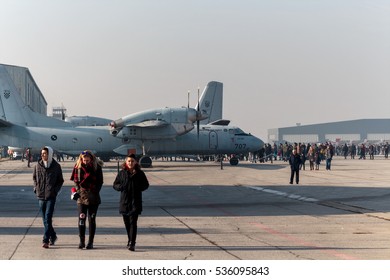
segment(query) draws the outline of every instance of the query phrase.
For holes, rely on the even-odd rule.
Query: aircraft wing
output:
[[[161,120],[144,120],[144,121],[137,123],[131,123],[125,126],[130,127],[134,127],[147,128],[145,127],[154,128],[163,127],[168,125],[170,124],[165,121]]]

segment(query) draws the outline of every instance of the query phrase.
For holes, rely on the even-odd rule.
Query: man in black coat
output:
[[[299,184],[299,172],[301,161],[300,155],[298,154],[296,149],[293,149],[292,153],[289,158],[289,162],[291,170],[290,183],[291,184],[293,184],[294,176],[295,174],[296,184]]]

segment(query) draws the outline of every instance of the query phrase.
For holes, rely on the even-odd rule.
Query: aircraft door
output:
[[[214,150],[218,148],[218,134],[214,131],[210,131],[209,136],[209,148]]]

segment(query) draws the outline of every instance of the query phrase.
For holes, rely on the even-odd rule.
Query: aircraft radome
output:
[[[230,154],[241,154],[259,150],[263,142],[255,136],[245,133],[237,127],[229,126],[227,121],[222,121],[222,83],[210,81],[204,90],[196,108],[185,107],[179,108],[161,108],[143,111],[128,115],[112,122],[106,126],[76,126],[68,122],[34,112],[24,104],[13,82],[4,66],[0,65],[0,145],[34,149],[38,149],[47,144],[57,151],[69,155],[77,156],[84,150],[89,149],[102,159],[107,159],[114,156],[124,156],[131,152],[143,156],[140,163],[145,167],[152,165],[150,156],[161,155],[207,155]],[[230,164],[238,164],[237,159],[233,159]]]

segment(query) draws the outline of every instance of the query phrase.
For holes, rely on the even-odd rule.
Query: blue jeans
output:
[[[331,159],[326,159],[326,170],[331,170]]]
[[[56,239],[56,233],[52,225],[52,219],[54,211],[56,199],[53,199],[49,200],[39,200],[40,211],[42,215],[43,222],[44,228],[43,243],[49,243],[49,239],[54,240]]]

